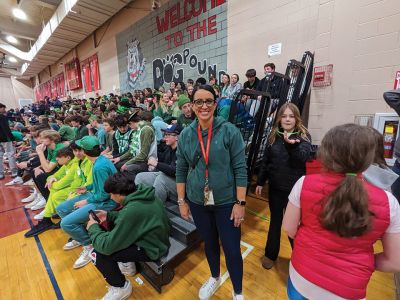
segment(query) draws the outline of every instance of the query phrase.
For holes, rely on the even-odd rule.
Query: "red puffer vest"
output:
[[[384,191],[372,185],[364,183],[369,195],[369,208],[374,214],[372,230],[360,237],[348,238],[340,237],[334,233],[323,228],[320,223],[319,216],[322,208],[321,201],[324,197],[331,193],[343,179],[343,175],[327,173],[305,176],[301,194],[301,223],[295,238],[295,244],[291,260],[293,266],[299,274],[309,281],[337,295],[347,299],[361,299],[366,297],[366,288],[374,269],[374,255],[373,244],[384,235],[390,221],[390,212],[388,198]]]

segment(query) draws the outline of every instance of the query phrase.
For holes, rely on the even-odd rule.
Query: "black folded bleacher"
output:
[[[163,286],[171,282],[174,276],[174,268],[185,256],[193,247],[198,245],[200,241],[201,241],[193,221],[187,221],[180,217],[179,208],[176,202],[168,201],[165,203],[167,214],[171,223],[171,231],[169,240],[171,245],[167,254],[156,262],[141,262],[138,267],[140,272],[160,294]]]

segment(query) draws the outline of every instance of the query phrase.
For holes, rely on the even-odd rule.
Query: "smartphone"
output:
[[[101,222],[97,215],[96,214],[93,210],[89,210],[89,213],[96,222],[100,224]]]

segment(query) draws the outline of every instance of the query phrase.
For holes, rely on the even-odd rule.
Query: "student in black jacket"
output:
[[[166,129],[162,130],[164,133],[164,138],[165,144],[161,143],[158,147],[157,156],[158,156],[158,160],[151,157],[148,161],[149,169],[154,171],[140,173],[136,175],[135,181],[135,185],[142,184],[155,187],[155,193],[158,198],[164,202],[168,199],[177,201],[177,194],[175,177],[176,167],[176,155],[177,143],[181,128],[176,125],[173,125]]]
[[[282,106],[278,112],[274,126],[269,137],[268,144],[264,156],[262,165],[258,175],[257,182],[256,194],[260,196],[264,185],[268,179],[269,185],[269,204],[271,215],[267,241],[265,249],[265,255],[262,260],[262,266],[267,269],[272,268],[279,253],[280,245],[281,229],[284,211],[287,205],[289,195],[294,185],[306,172],[306,162],[310,155],[311,147],[311,140],[307,130],[302,124],[300,113],[296,105],[292,103],[287,103]]]
[[[15,151],[14,143],[15,139],[12,134],[9,126],[7,117],[5,116],[6,108],[5,104],[0,103],[0,180],[5,178],[4,174],[3,157],[5,153],[8,158],[10,168],[12,172],[12,177],[16,177],[18,169],[17,170],[15,155],[14,157]]]

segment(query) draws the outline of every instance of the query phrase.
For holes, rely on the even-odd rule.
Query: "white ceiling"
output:
[[[133,0],[34,0],[0,0],[0,51],[8,56],[13,55],[18,58],[18,63],[12,63],[6,60],[7,64],[1,71],[14,75],[26,77],[34,76],[48,66],[56,62],[125,6]],[[13,7],[19,7],[24,10],[28,17],[27,21],[21,21],[13,18],[11,12]],[[18,46],[8,43],[4,37],[9,34],[15,36],[19,42]],[[15,72],[9,68],[16,68]]]

